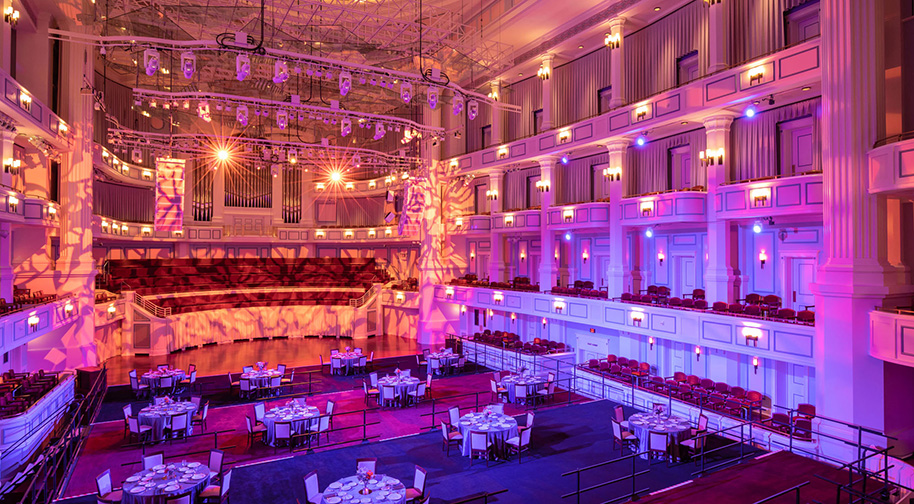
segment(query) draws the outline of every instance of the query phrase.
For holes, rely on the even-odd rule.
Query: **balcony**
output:
[[[59,208],[57,204],[46,199],[35,196],[30,196],[11,189],[1,189],[0,194],[0,222],[7,222],[34,225],[52,228],[59,226]]]
[[[48,106],[40,102],[4,70],[0,68],[0,79],[3,83],[3,99],[0,99],[0,112],[13,118],[18,134],[29,136],[37,136],[49,142],[57,148],[69,148],[71,130],[66,123],[50,110]]]
[[[610,203],[606,202],[594,202],[577,204],[557,206],[549,209],[547,215],[547,225],[551,228],[558,230],[567,229],[608,228],[610,219]]]
[[[623,225],[635,226],[642,225],[655,225],[669,223],[704,223],[707,219],[707,193],[702,191],[675,191],[657,194],[637,196],[625,199],[622,203],[622,215]]]
[[[714,206],[719,218],[726,219],[749,219],[783,215],[821,215],[823,200],[823,177],[821,173],[800,174],[802,175],[766,178],[739,182],[721,186],[715,195]]]
[[[76,320],[77,308],[77,302],[69,296],[64,296],[54,301],[28,306],[15,312],[0,317],[0,353],[8,352],[50,332],[69,325]]]
[[[870,341],[869,352],[874,358],[914,368],[914,310],[908,309],[900,309],[890,310],[876,309],[870,312]]]
[[[512,232],[516,233],[525,232],[539,232],[541,225],[541,210],[523,210],[521,211],[505,212],[500,214],[494,215],[491,220],[492,224],[492,230],[496,232]]]
[[[869,192],[873,194],[907,192],[914,190],[914,138],[893,143],[875,148],[868,153],[869,185]]]
[[[138,166],[123,160],[107,149],[98,144],[93,144],[93,159],[94,165],[103,169],[115,180],[150,187],[155,186],[156,172],[155,168]]]
[[[461,234],[479,234],[488,233],[491,228],[491,221],[493,218],[488,215],[464,215],[450,218],[446,224],[447,232],[452,235]]]

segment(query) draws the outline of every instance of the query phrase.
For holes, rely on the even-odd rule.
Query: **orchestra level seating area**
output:
[[[155,302],[165,308],[172,308],[172,313],[184,313],[197,311],[245,307],[274,306],[307,305],[348,305],[350,299],[356,299],[364,295],[364,289],[345,291],[272,291],[238,292],[159,298]]]

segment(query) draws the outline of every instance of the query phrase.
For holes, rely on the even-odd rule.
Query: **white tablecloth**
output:
[[[487,434],[487,439],[493,443],[497,442],[501,443],[505,440],[518,435],[518,428],[517,421],[512,417],[508,415],[493,413],[488,415],[484,412],[472,413],[462,416],[459,421],[458,426],[459,431],[464,438],[462,449],[462,454],[468,457],[471,453],[471,432],[482,432]]]
[[[329,485],[323,494],[322,504],[353,504],[357,503],[364,504],[378,503],[391,504],[399,504],[405,501],[406,488],[404,484],[397,479],[384,475],[376,474],[365,484],[359,481],[358,476],[345,477]],[[367,494],[360,493],[366,486],[372,492]]]
[[[385,400],[392,399],[385,395],[384,386],[393,386],[395,397],[399,397],[401,406],[405,406],[408,392],[416,390],[420,380],[414,377],[399,377],[392,375],[379,378],[378,382],[380,402],[382,405]]]
[[[199,494],[210,482],[210,470],[205,464],[191,462],[186,467],[180,462],[160,466],[156,466],[158,470],[146,470],[140,471],[129,477],[123,485],[123,491],[122,504],[164,504],[169,498],[191,492],[191,502],[196,502]]]
[[[331,355],[331,371],[333,368],[333,360],[340,360],[340,368],[345,371],[346,374],[350,374],[352,368],[358,365],[360,358],[364,356],[363,354],[358,354],[354,352],[342,352]]]
[[[252,385],[259,388],[264,387],[268,387],[270,384],[270,379],[275,377],[282,376],[282,373],[275,369],[268,369],[266,370],[257,370],[247,373],[243,373],[241,376],[242,379],[249,379]]]
[[[512,403],[516,402],[516,392],[515,385],[519,385],[526,386],[528,397],[535,397],[537,390],[546,383],[548,377],[535,375],[528,376],[514,375],[505,376],[501,381],[501,386],[507,389],[508,393],[508,400]]]
[[[317,430],[319,422],[320,413],[317,407],[311,406],[302,406],[296,403],[290,402],[286,406],[280,407],[275,407],[269,410],[264,417],[263,422],[266,429],[266,443],[274,447],[275,439],[275,422],[291,422],[292,434],[301,434],[306,432],[309,427],[313,430]]]
[[[628,420],[630,428],[639,440],[639,451],[647,452],[650,446],[649,436],[650,432],[658,432],[667,434],[670,443],[678,443],[688,438],[690,434],[691,425],[687,419],[675,416],[658,415],[651,413],[638,413],[630,416]],[[648,458],[648,455],[642,455],[642,458]]]
[[[184,370],[178,369],[169,369],[167,370],[163,370],[149,371],[143,374],[141,378],[141,382],[153,388],[158,388],[160,385],[161,379],[167,377],[171,376],[175,385],[185,378],[186,375]]]
[[[152,427],[153,439],[158,440],[164,440],[164,428],[171,425],[171,416],[186,412],[187,414],[187,424],[186,435],[189,436],[193,434],[192,419],[197,407],[193,402],[173,402],[172,403],[148,406],[140,410],[138,414],[138,420],[141,425],[148,425]]]
[[[436,353],[431,353],[426,357],[427,365],[427,373],[432,373],[432,365],[431,363],[433,359],[438,359],[439,363],[439,370],[444,369],[457,364],[458,361],[461,356],[458,354],[438,352]]]

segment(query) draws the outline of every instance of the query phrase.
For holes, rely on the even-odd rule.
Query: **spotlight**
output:
[[[247,106],[242,105],[237,107],[236,112],[236,119],[239,124],[245,128],[248,124],[249,116],[249,112]]]
[[[654,236],[654,232],[652,228],[650,227],[648,227],[645,231],[645,235],[647,238],[651,238]]]
[[[277,178],[280,174],[280,166],[277,164],[273,164],[271,167],[271,174],[273,178]]]
[[[236,56],[236,77],[238,81],[243,81],[250,75],[251,71],[251,64],[249,56],[241,54]]]
[[[160,59],[158,51],[154,49],[146,49],[144,52],[144,61],[145,71],[148,76],[153,76],[159,70],[160,66]]]
[[[198,116],[206,122],[210,122],[211,120],[210,107],[207,101],[202,101],[198,103],[197,112]]]
[[[412,84],[408,82],[403,82],[405,83],[401,84],[400,93],[401,98],[405,103],[409,103],[412,97],[412,90],[413,92]]]
[[[142,151],[138,148],[132,150],[132,157],[131,157],[134,163],[139,164],[142,162]],[[125,167],[126,169],[126,164]]]
[[[646,143],[646,138],[643,136],[639,136],[638,138],[637,136],[636,142],[637,146],[644,146]]]
[[[467,103],[468,111],[468,120],[474,120],[478,116],[479,110],[479,106],[478,102],[474,99],[475,100],[471,100]]]
[[[195,73],[196,67],[196,59],[195,55],[191,52],[183,52],[181,58],[181,66],[183,74],[187,79],[191,79]]]
[[[753,118],[756,114],[756,109],[753,107],[748,107],[745,112],[745,116],[748,118]]]
[[[570,233],[565,233],[564,237],[566,241],[570,241],[572,237]]]
[[[763,225],[760,221],[756,221],[753,225],[752,229],[754,233],[758,234],[759,232],[760,234],[763,229]]]
[[[330,173],[330,177],[331,181],[336,183],[340,182],[342,176],[341,172],[335,171]]]
[[[220,162],[224,162],[228,160],[230,156],[230,154],[228,150],[223,148],[218,150],[217,150],[216,154],[217,158]]]
[[[376,128],[375,133],[373,139],[375,140],[379,140],[385,135],[386,131],[383,124],[379,123],[376,126]]]
[[[274,75],[272,80],[276,84],[282,84],[286,82],[289,78],[289,71],[287,62],[280,60],[274,61]]]
[[[341,96],[346,96],[351,89],[352,85],[352,77],[350,72],[345,71],[340,73],[339,78],[339,90]]]
[[[439,89],[435,86],[429,86],[427,92],[427,98],[428,104],[431,109],[435,109],[438,103],[439,97]]]
[[[341,121],[341,136],[346,137],[351,133],[352,127],[351,120],[348,118],[346,118]]]
[[[277,113],[276,122],[278,127],[282,130],[286,129],[288,122],[288,111],[282,110]]]
[[[773,95],[774,94],[770,95],[767,101],[767,103],[770,107],[771,106],[775,105],[775,100]]]
[[[462,113],[464,106],[464,100],[463,96],[459,94],[455,94],[453,98],[452,107],[452,112],[454,116],[460,115]]]
[[[567,165],[569,162],[569,156],[566,154],[561,157],[561,162],[563,165]]]

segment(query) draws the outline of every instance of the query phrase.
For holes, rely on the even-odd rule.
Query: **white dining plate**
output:
[[[129,490],[130,493],[135,494],[143,492],[146,490],[146,487],[141,485],[142,486],[136,486]]]
[[[169,483],[164,483],[157,485],[157,488],[159,488],[163,489],[168,486],[169,486]]]
[[[387,496],[387,499],[392,501],[401,499],[399,498],[401,497],[397,494],[394,494]]]
[[[478,427],[480,431],[481,430],[488,430],[489,428],[489,426],[487,425],[482,425]]]
[[[394,478],[390,478],[387,480],[389,484],[396,485],[400,483],[400,480]]]
[[[334,482],[329,485],[329,488],[338,488],[342,487],[342,484],[339,482]]]
[[[370,484],[376,484],[379,482],[375,479],[371,479],[367,482]]]
[[[127,483],[128,482],[136,482],[140,480],[141,479],[140,476],[135,476],[137,475],[126,478]]]
[[[346,500],[350,500],[354,497],[352,495],[348,494],[343,494],[341,495],[342,499]]]
[[[180,486],[176,485],[172,485],[164,488],[165,491],[168,492],[172,492],[180,490]]]
[[[342,502],[342,499],[339,497],[331,497],[327,499],[327,502],[331,504],[337,504]]]
[[[192,462],[188,464],[189,469],[190,468],[194,468],[198,467],[202,465],[200,462]]]
[[[165,469],[167,467],[163,464],[161,464],[153,467],[153,470],[157,471],[161,471]]]

